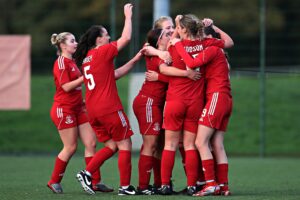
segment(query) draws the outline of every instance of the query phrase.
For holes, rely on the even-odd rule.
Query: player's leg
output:
[[[111,138],[106,129],[103,125],[99,123],[99,119],[94,118],[96,119],[91,120],[91,124],[98,140],[99,142],[103,142],[104,143],[104,147],[96,152],[93,157],[93,158],[88,164],[85,169],[78,172],[76,176],[81,185],[85,192],[89,194],[95,194],[95,191],[93,190],[92,179],[92,174],[99,170],[100,166],[116,152],[117,148],[116,144]]]
[[[174,101],[166,101],[164,112],[164,118],[163,127],[165,130],[165,140],[164,149],[162,154],[161,167],[161,178],[162,182],[161,193],[165,195],[172,195],[173,191],[171,182],[172,172],[174,166],[176,150],[177,150],[183,127],[183,123],[185,118],[186,106],[184,102],[180,100]]]
[[[230,195],[230,191],[228,185],[228,161],[223,141],[224,141],[224,133],[226,132],[220,131],[216,131],[211,141],[212,149],[213,149],[217,165],[216,168],[216,179],[219,185],[220,185],[221,195],[225,195],[226,196]]]
[[[209,144],[211,138],[215,132],[215,129],[199,124],[197,136],[196,141],[195,143],[200,153],[205,180],[206,182],[206,186],[199,192],[194,195],[199,196],[213,195],[219,193],[220,188],[219,187],[216,181],[215,176],[215,171],[214,160],[210,149]]]
[[[138,162],[139,176],[139,180],[138,193],[141,194],[152,195],[152,191],[150,187],[149,189],[149,185],[151,174],[151,173],[153,166],[153,156],[156,150],[158,138],[158,135],[143,135],[143,147],[140,153],[139,164]]]
[[[161,130],[161,132],[159,136],[158,137],[157,147],[155,153],[154,151],[153,162],[153,168],[154,182],[153,187],[152,187],[155,194],[160,194],[161,182],[161,159],[164,146],[164,139],[165,141],[164,134],[164,130]]]
[[[75,152],[77,147],[77,142],[78,134],[77,127],[70,127],[72,128],[68,128],[60,130],[59,131],[60,137],[63,144],[63,148],[60,152],[56,158],[54,168],[52,173],[51,178],[47,185],[54,193],[62,193],[63,191],[61,186],[60,183],[62,179],[67,166],[68,162],[72,156]]]
[[[197,149],[195,145],[196,135],[196,133],[185,130],[183,136],[183,143],[185,151],[185,164],[187,179],[187,194],[189,195],[193,195],[196,191],[196,183],[198,179],[199,165],[200,160],[199,155]]]
[[[118,195],[135,195],[136,193],[135,188],[130,184],[131,180],[131,172],[132,168],[131,159],[131,154],[132,146],[131,137],[133,134],[128,118],[122,109],[110,115],[109,119],[107,116],[103,121],[106,121],[105,125],[107,130],[110,130],[110,134],[112,135],[112,138],[115,142],[119,150],[118,161],[118,166],[120,177],[120,186],[118,191]]]
[[[165,130],[165,144],[164,149],[162,154],[161,165],[161,172],[162,182],[161,193],[165,195],[169,195],[173,193],[171,186],[171,180],[175,159],[176,150],[177,150],[180,138],[181,131],[179,131]]]
[[[79,126],[79,134],[82,141],[85,147],[85,157],[86,165],[88,165],[93,158],[96,151],[96,136],[90,124],[88,122],[80,125]],[[94,191],[107,192],[111,192],[114,190],[113,189],[105,185],[101,180],[100,168],[98,168],[92,175],[92,181],[93,189]]]

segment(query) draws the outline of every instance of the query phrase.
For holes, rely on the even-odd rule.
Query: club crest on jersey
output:
[[[71,115],[67,115],[69,116],[66,116],[66,120],[65,123],[67,124],[71,124],[75,121],[73,121]]]
[[[157,121],[154,125],[153,130],[158,132],[159,131],[161,130],[160,125]]]

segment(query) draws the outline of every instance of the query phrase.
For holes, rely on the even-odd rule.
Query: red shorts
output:
[[[163,128],[167,130],[177,131],[184,130],[195,133],[196,134],[197,133],[198,123],[199,117],[200,119],[201,111],[203,110],[204,100],[202,99],[196,99],[192,100],[174,100],[166,101],[165,109],[164,111],[164,115]]]
[[[86,123],[89,121],[88,118],[87,114],[85,111],[83,106],[78,108],[77,110],[68,108],[69,107],[60,106],[60,104],[54,102],[50,112],[50,116],[53,122],[59,131],[60,130],[75,127],[80,126],[78,125]]]
[[[91,125],[95,132],[98,140],[100,142],[105,142],[108,140],[112,139],[115,141],[120,141],[129,138],[133,135],[128,119],[126,115],[123,110],[120,110],[106,115],[91,119],[90,121]]]
[[[216,129],[222,131],[226,131],[230,116],[231,116],[232,108],[232,99],[230,95],[226,93],[222,93],[217,92],[213,93],[208,95],[210,96],[207,96],[207,102],[204,109],[203,110],[201,117],[199,120],[199,124]]]
[[[163,112],[164,101],[160,99],[155,98],[142,94],[138,94],[134,100],[133,105],[133,110],[138,121],[140,132],[143,135],[156,135],[160,134],[162,130]]]

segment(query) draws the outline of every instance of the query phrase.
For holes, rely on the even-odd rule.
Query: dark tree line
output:
[[[55,58],[55,50],[50,44],[50,37],[52,33],[58,33],[64,31],[68,31],[74,33],[78,40],[81,34],[92,24],[103,24],[109,31],[112,25],[110,22],[110,14],[111,4],[110,0],[42,0],[38,1],[28,0],[0,0],[0,34],[30,34],[32,38],[32,64],[33,72],[50,72]],[[174,17],[178,14],[182,14],[193,13],[201,18],[205,17],[209,17],[213,19],[216,25],[220,27],[232,36],[235,42],[235,47],[229,50],[230,60],[233,69],[248,67],[258,67],[259,63],[259,0],[188,0],[184,1],[178,0],[171,0],[171,16]],[[299,65],[300,61],[300,29],[299,25],[300,17],[300,1],[290,0],[266,0],[266,34],[267,38],[266,61],[267,66],[280,66]],[[134,9],[139,9],[134,19],[138,19],[134,31],[139,33],[139,38],[132,38],[135,44],[123,51],[117,61],[117,65],[125,62],[133,52],[137,50],[143,44],[146,33],[151,28],[153,3],[151,0],[132,0],[133,4],[138,1],[138,6]],[[129,1],[120,0],[116,0],[116,7],[115,11],[116,23],[116,38],[121,34],[123,24],[123,5]]]

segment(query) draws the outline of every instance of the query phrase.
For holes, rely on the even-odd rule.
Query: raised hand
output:
[[[130,18],[131,20],[132,16],[132,12],[133,14],[132,10],[133,6],[131,3],[128,3],[124,5],[124,12],[125,18]]]
[[[205,28],[206,27],[213,25],[213,20],[209,18],[204,18],[202,21],[202,22]]]

